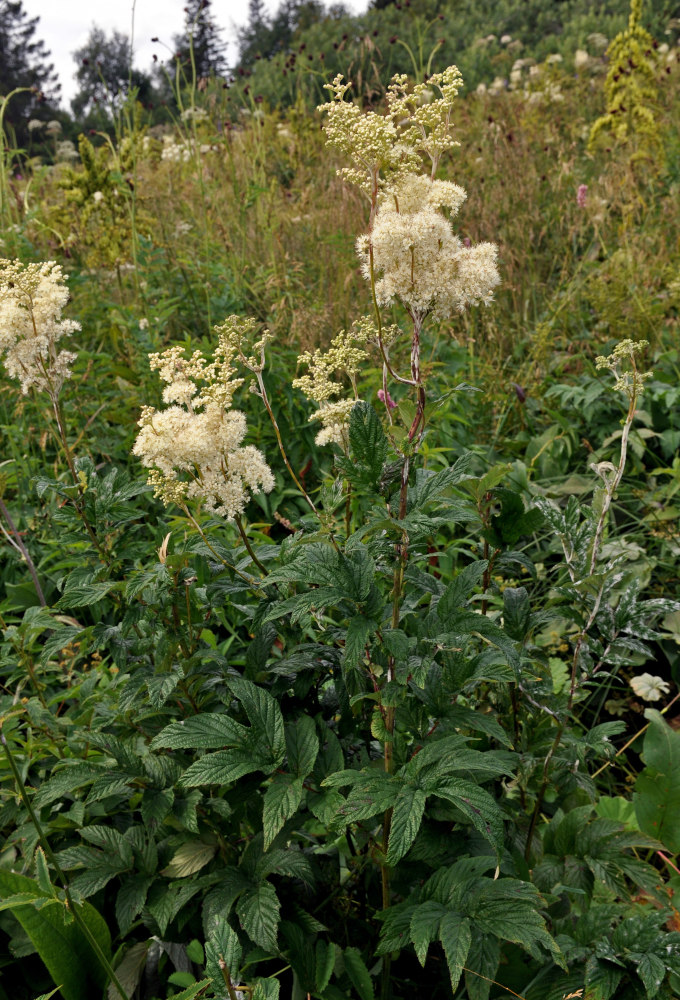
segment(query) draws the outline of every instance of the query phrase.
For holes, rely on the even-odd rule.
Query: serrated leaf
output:
[[[456,913],[448,912],[441,919],[439,933],[447,961],[452,989],[455,995],[458,986],[472,941],[472,935],[469,921]]]
[[[417,906],[411,918],[409,933],[421,966],[425,966],[429,944],[439,936],[439,928],[442,917],[448,912],[447,908],[440,902],[433,900],[429,900]]]
[[[207,978],[193,984],[178,994],[173,995],[172,1000],[194,1000],[207,990],[212,985],[213,979]]]
[[[365,646],[375,626],[373,622],[360,614],[350,619],[346,632],[343,664],[346,669],[355,668],[364,658],[366,654]]]
[[[175,798],[174,791],[170,788],[165,789],[146,789],[143,794],[140,810],[144,824],[153,832],[157,830],[171,810]]]
[[[272,842],[287,820],[294,815],[301,801],[303,792],[303,778],[294,778],[290,775],[284,775],[276,774],[272,782],[268,787],[264,795],[263,810],[264,851],[268,850]]]
[[[304,779],[313,769],[319,752],[319,742],[316,732],[316,727],[313,719],[308,716],[303,715],[293,722],[286,723],[285,728],[286,749],[289,771]]]
[[[652,953],[646,953],[640,960],[637,967],[637,973],[644,985],[648,997],[652,998],[656,996],[665,978],[666,972],[666,967],[663,961],[656,955]]]
[[[152,876],[144,877],[134,874],[124,881],[117,895],[115,907],[116,918],[122,935],[127,935],[134,920],[141,912],[146,902],[148,890],[154,880]]]
[[[236,910],[244,930],[253,942],[269,952],[277,952],[277,934],[280,906],[275,890],[269,883],[263,882],[259,886],[247,890],[239,898],[236,906]]]
[[[475,589],[480,583],[488,566],[488,560],[480,560],[468,565],[448,584],[437,605],[437,614],[441,621],[445,623],[465,605]]]
[[[394,804],[391,823],[386,861],[389,866],[394,867],[409,850],[420,828],[427,798],[426,793],[420,789],[410,785],[404,785],[399,791]]]
[[[446,786],[432,790],[434,794],[451,802],[470,819],[473,825],[492,845],[498,852],[502,849],[504,834],[502,816],[496,802],[487,791],[471,782],[460,779],[455,778],[447,780]]]
[[[194,874],[211,861],[216,851],[216,846],[199,840],[185,842],[177,849],[168,865],[159,873],[169,878],[183,878]]]
[[[513,588],[508,586],[503,593],[503,622],[506,633],[513,639],[520,642],[524,640],[528,631],[530,618],[530,605],[528,591],[523,587]]]
[[[496,979],[500,960],[500,945],[498,939],[490,935],[474,934],[466,961],[465,982],[469,1000],[489,1000],[491,985],[491,980]]]
[[[283,719],[279,705],[269,692],[244,678],[229,678],[227,682],[235,696],[241,701],[250,722],[256,742],[257,749],[264,751],[264,759],[269,759],[274,767],[281,767],[285,754],[285,736]]]
[[[358,401],[351,410],[349,425],[349,439],[351,451],[355,462],[367,471],[369,482],[376,488],[387,456],[388,442],[379,417],[371,405],[364,401]]]
[[[51,882],[47,861],[44,853],[41,847],[37,847],[35,854],[35,858],[36,878],[38,885],[43,893],[49,897],[57,898],[57,892]]]
[[[92,605],[103,599],[116,585],[111,581],[103,581],[77,585],[66,589],[63,595],[54,606],[57,610],[78,608]]]
[[[330,942],[323,939],[319,939],[316,944],[315,955],[315,982],[316,988],[319,993],[323,993],[329,982],[332,974],[335,962],[335,946]]]
[[[94,780],[103,773],[103,767],[82,763],[60,769],[38,788],[34,800],[36,806],[41,807],[48,804],[65,795],[73,792]]]
[[[217,713],[203,713],[166,726],[151,742],[150,747],[153,750],[160,748],[181,749],[220,749],[240,746],[244,741],[248,733],[247,728],[231,719],[228,715]]]
[[[271,978],[264,980],[259,980],[256,984],[252,994],[252,1000],[279,1000],[280,990],[280,982],[276,979]]]
[[[205,948],[206,954],[206,974],[216,982],[223,982],[220,960],[224,962],[232,979],[236,978],[241,961],[242,950],[236,933],[224,916],[218,916],[211,922]]]
[[[180,778],[178,784],[183,787],[195,787],[206,784],[227,785],[250,773],[264,769],[264,765],[253,760],[252,756],[241,750],[229,750],[207,754],[194,762]]]
[[[371,979],[368,969],[358,949],[350,946],[343,951],[344,966],[348,976],[361,1000],[375,1000],[375,996]]]

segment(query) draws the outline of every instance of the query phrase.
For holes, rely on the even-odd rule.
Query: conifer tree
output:
[[[0,98],[18,88],[33,88],[33,92],[17,94],[9,104],[5,118],[5,124],[13,133],[13,141],[19,146],[25,146],[28,138],[28,121],[32,118],[46,119],[55,115],[49,104],[57,105],[60,87],[53,63],[49,62],[50,53],[42,40],[36,37],[38,17],[31,18],[24,9],[21,0],[0,0]]]
[[[222,37],[221,30],[214,20],[211,10],[211,0],[188,0],[185,10],[185,29],[183,34],[174,38],[176,57],[180,62],[181,68],[187,77],[192,73],[192,53],[196,79],[226,74],[226,43]]]

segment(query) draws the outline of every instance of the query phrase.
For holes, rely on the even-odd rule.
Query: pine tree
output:
[[[108,114],[120,105],[131,89],[136,89],[138,101],[146,105],[152,98],[152,85],[150,75],[130,67],[130,42],[128,36],[114,29],[109,36],[99,27],[93,25],[86,43],[73,54],[78,67],[76,75],[79,86],[78,92],[71,102],[72,112],[79,121],[88,116],[108,118]]]
[[[196,79],[224,75],[227,69],[226,58],[226,44],[221,35],[221,30],[215,22],[210,9],[212,0],[188,0],[185,10],[185,30],[183,34],[174,38],[176,57],[180,62],[181,69],[187,78],[195,71]]]
[[[57,105],[60,88],[53,64],[49,62],[50,54],[42,40],[35,38],[39,17],[30,17],[23,8],[21,0],[0,0],[0,98],[18,88],[33,88],[33,92],[17,94],[10,102],[5,117],[5,124],[13,133],[13,140],[20,148],[26,145],[28,138],[28,121],[32,118],[46,119],[54,116],[54,108],[48,105]]]

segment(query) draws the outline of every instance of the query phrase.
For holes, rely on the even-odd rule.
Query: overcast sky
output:
[[[132,0],[111,0],[107,3],[84,0],[23,0],[23,7],[29,16],[40,18],[36,36],[44,41],[49,50],[62,86],[62,104],[67,106],[77,90],[73,76],[76,68],[72,53],[86,42],[93,23],[107,31],[115,29],[130,35],[132,23]],[[136,0],[134,15],[134,63],[141,69],[149,69],[154,52],[163,60],[170,54],[162,45],[152,44],[150,38],[156,36],[171,49],[173,36],[182,30],[184,0]],[[236,27],[248,21],[248,0],[213,0],[211,8],[215,20],[224,30],[224,38],[230,42],[227,58],[232,59],[235,55]],[[364,9],[368,0],[345,0],[346,6],[355,12]],[[270,11],[277,10],[278,0],[266,0],[266,6]]]

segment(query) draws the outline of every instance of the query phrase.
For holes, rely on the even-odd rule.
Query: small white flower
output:
[[[647,673],[641,675],[630,680],[630,685],[636,695],[641,698],[647,701],[657,701],[670,691],[670,685],[660,677]]]
[[[94,202],[98,204],[104,200],[104,194],[100,191],[95,191],[92,196]]]
[[[588,65],[590,61],[590,57],[587,51],[579,49],[577,49],[574,54],[574,66],[576,70],[578,70]]]
[[[500,39],[500,43],[501,45],[505,45],[509,44],[512,40],[512,37],[508,34],[503,34]]]

